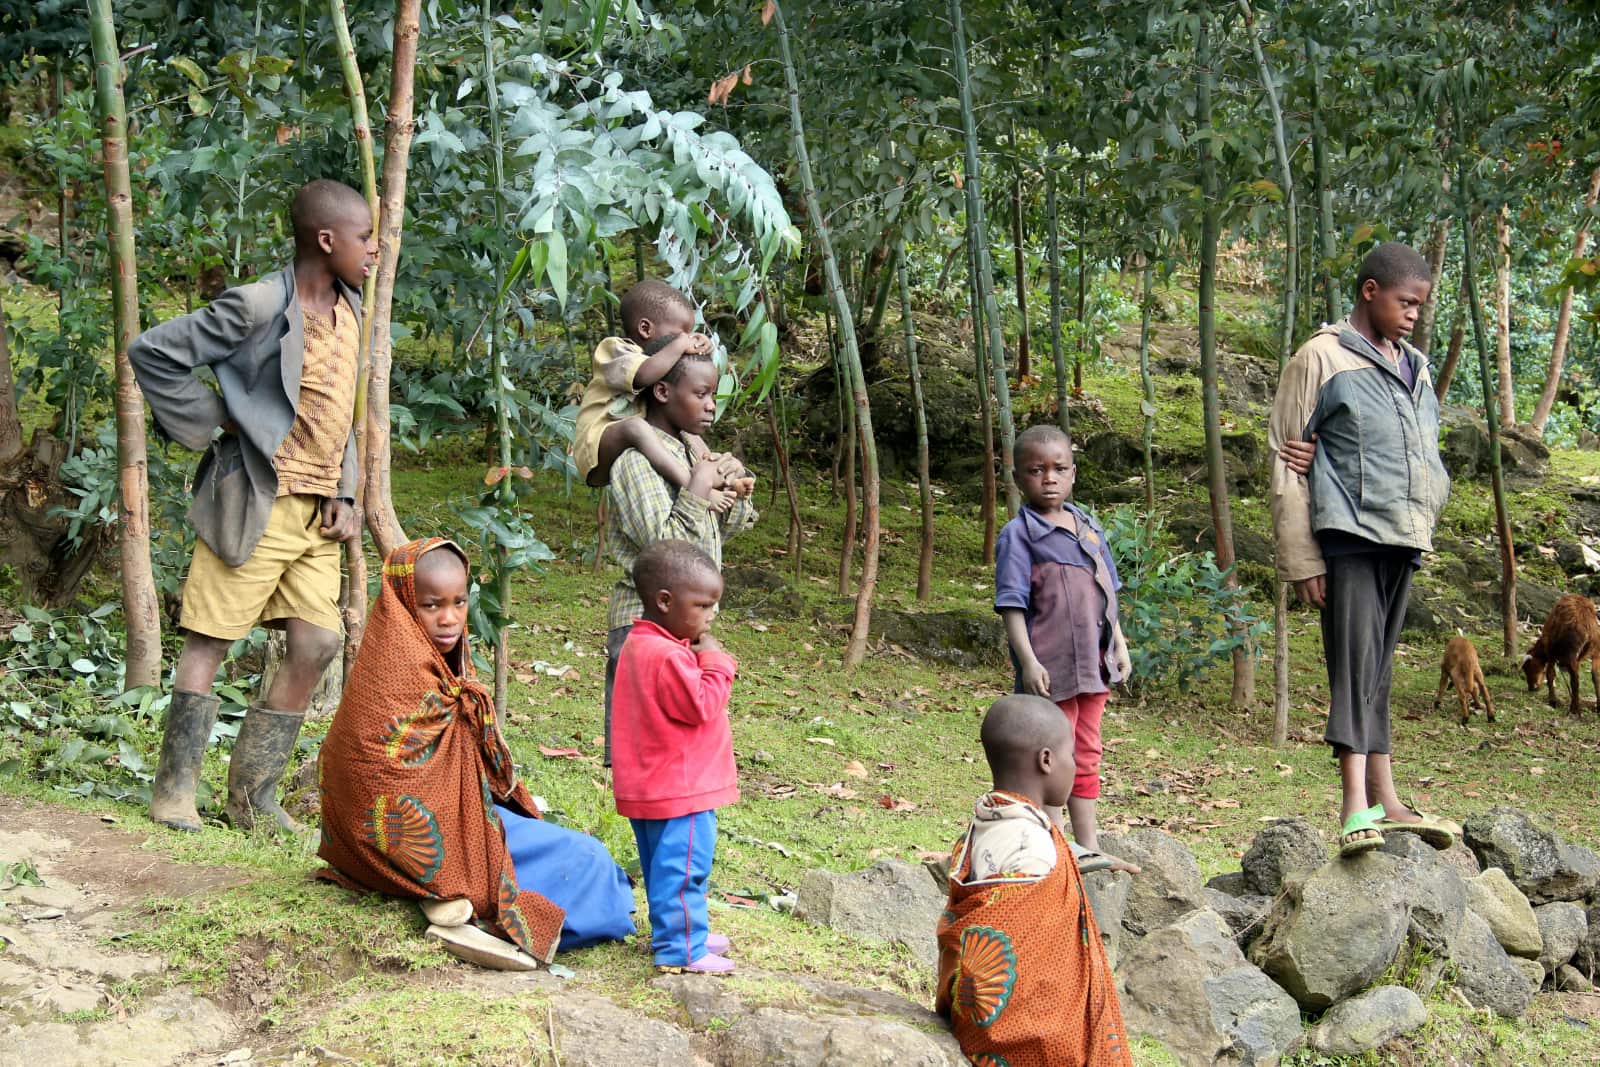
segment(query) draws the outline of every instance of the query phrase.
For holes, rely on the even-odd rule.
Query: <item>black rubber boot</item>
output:
[[[305,716],[254,705],[249,708],[233,748],[228,779],[228,798],[223,812],[234,828],[248,831],[254,828],[259,818],[268,819],[272,827],[300,834],[307,829],[287,814],[276,801],[277,788],[295,746]]]
[[[164,731],[157,772],[153,783],[149,813],[152,820],[164,826],[189,832],[199,832],[202,827],[195,800],[205,749],[217,717],[220,701],[216,696],[183,690],[173,690],[166,714]]]

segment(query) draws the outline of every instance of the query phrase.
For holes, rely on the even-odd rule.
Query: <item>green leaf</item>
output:
[[[267,76],[278,76],[286,73],[293,67],[293,62],[287,58],[270,55],[262,55],[257,57],[252,64],[252,69],[255,73]]]
[[[89,675],[95,673],[98,668],[94,662],[86,658],[78,658],[73,661],[71,665],[73,669],[81,674]]]
[[[560,230],[553,230],[545,242],[548,252],[546,271],[549,282],[559,304],[564,307],[567,301],[568,283],[568,272],[567,249],[565,239]]]
[[[242,83],[246,78],[248,74],[245,54],[236,52],[224,56],[219,60],[217,65],[219,72],[235,83]]]
[[[207,83],[207,79],[199,66],[191,59],[181,56],[173,56],[168,59],[168,64],[186,77],[196,89],[204,89]]]
[[[11,640],[19,644],[28,644],[34,641],[34,632],[32,627],[26,623],[19,623],[11,630],[10,634]]]

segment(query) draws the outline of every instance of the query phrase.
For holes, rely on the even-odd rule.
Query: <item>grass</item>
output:
[[[733,592],[716,628],[741,665],[732,711],[743,799],[724,811],[713,889],[714,922],[738,940],[742,961],[780,977],[751,980],[757,1002],[790,1003],[804,994],[781,975],[816,975],[929,1001],[932,978],[905,952],[803,925],[760,902],[794,890],[810,868],[856,869],[884,856],[910,861],[947,849],[988,780],[976,734],[983,710],[1009,683],[1003,667],[958,668],[917,659],[880,641],[862,670],[846,675],[839,662],[851,604],[835,595],[842,514],[819,472],[800,465],[805,573],[779,596]],[[187,863],[238,869],[243,884],[199,897],[145,902],[132,944],[169,960],[168,982],[187,982],[246,1003],[268,1023],[366,1063],[488,1063],[537,1061],[548,1052],[540,1000],[468,994],[453,986],[462,969],[424,941],[415,909],[309,880],[317,862],[309,851],[213,828],[194,836],[152,831],[148,847]],[[1257,706],[1231,710],[1225,664],[1190,693],[1151,691],[1141,702],[1118,697],[1108,709],[1102,823],[1108,829],[1159,827],[1187,843],[1207,876],[1233,870],[1264,819],[1302,814],[1332,836],[1337,805],[1337,774],[1320,736],[1326,692],[1315,616],[1292,613],[1291,744],[1270,747],[1270,664],[1261,662]],[[525,780],[563,822],[598,835],[623,865],[638,870],[630,828],[612,809],[599,762],[605,607],[612,569],[593,572],[595,494],[542,476],[525,506],[560,560],[517,577],[507,735]],[[1483,654],[1500,721],[1457,726],[1449,708],[1430,710],[1444,637],[1408,635],[1396,656],[1395,746],[1402,789],[1422,805],[1458,818],[1501,802],[1542,811],[1570,839],[1600,847],[1593,774],[1570,772],[1600,757],[1600,717],[1569,718],[1526,693],[1513,661],[1498,655],[1497,625],[1477,616],[1475,591],[1430,580],[1462,558],[1448,552],[1425,571],[1426,594],[1461,608]],[[885,540],[878,609],[987,612],[993,574],[982,557],[976,505],[937,497],[937,571],[931,603],[914,603],[917,529],[914,488],[895,481],[884,486]],[[1429,1026],[1393,1050],[1350,1063],[1576,1063],[1600,1053],[1592,1033],[1542,1008],[1519,1024],[1493,1022],[1436,997]],[[399,458],[393,481],[399,517],[411,535],[461,532],[454,512],[480,492],[482,462],[466,444]],[[613,944],[570,955],[576,983],[650,1015],[676,1019],[676,1006],[648,983],[654,973],[640,944]],[[1565,486],[1600,475],[1600,456],[1555,453],[1549,481],[1513,492],[1512,507],[1528,537],[1550,537],[1569,523]],[[727,545],[730,573],[789,575],[782,499],[752,531]],[[1107,427],[1138,433],[1138,380],[1114,361],[1089,368],[1086,393],[1102,402]],[[1190,382],[1166,375],[1159,387],[1158,441],[1180,451],[1199,444],[1198,397]],[[1459,482],[1442,529],[1468,552],[1490,552],[1486,486]],[[137,805],[78,798],[16,776],[0,778],[0,788],[87,810],[117,812],[130,827],[146,828]],[[1204,508],[1203,490],[1173,464],[1158,471],[1158,498],[1166,512]],[[1264,527],[1265,499],[1235,500],[1236,523]],[[1048,381],[1018,391],[1018,411],[1043,411],[1050,389]],[[1176,1062],[1152,1041],[1135,1043],[1140,1067]],[[539,747],[579,749],[576,758],[546,758]],[[1549,563],[1533,558],[1528,573],[1553,581]],[[24,738],[0,744],[0,756],[26,749]],[[727,895],[758,901],[756,908],[732,906]],[[1334,1063],[1304,1052],[1293,1064]],[[220,785],[221,763],[210,762],[206,776]],[[153,732],[138,738],[153,759]],[[1264,592],[1272,579],[1247,572]]]

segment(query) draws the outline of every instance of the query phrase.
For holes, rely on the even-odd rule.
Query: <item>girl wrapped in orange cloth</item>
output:
[[[457,545],[440,537],[403,544],[384,561],[380,599],[372,614],[339,708],[322,745],[319,772],[323,821],[319,855],[332,866],[320,875],[347,886],[419,901],[446,949],[492,967],[552,960],[555,952],[633,934],[633,894],[626,876],[596,838],[543,821],[516,773],[496,721],[492,695],[475,677],[467,645],[468,559]]]
[[[968,831],[957,844],[951,861],[949,906],[938,923],[939,965],[935,1008],[947,1018],[964,1053],[977,1067],[1133,1067],[1109,961],[1067,842],[1042,806],[1063,804],[1074,783],[1073,731],[1054,704],[1036,695],[1014,695],[997,700],[984,720],[980,736],[994,780],[994,790],[979,798]]]

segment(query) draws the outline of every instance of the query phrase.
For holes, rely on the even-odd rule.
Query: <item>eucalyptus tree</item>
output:
[[[107,233],[113,262],[115,397],[119,476],[119,539],[124,616],[127,633],[124,685],[129,688],[159,685],[161,656],[160,617],[151,563],[147,449],[143,398],[132,371],[127,349],[139,331],[132,192],[128,163],[128,127],[123,85],[123,72],[110,0],[90,0],[89,13],[91,42],[95,64],[96,97],[102,129],[101,142],[108,208]]]

